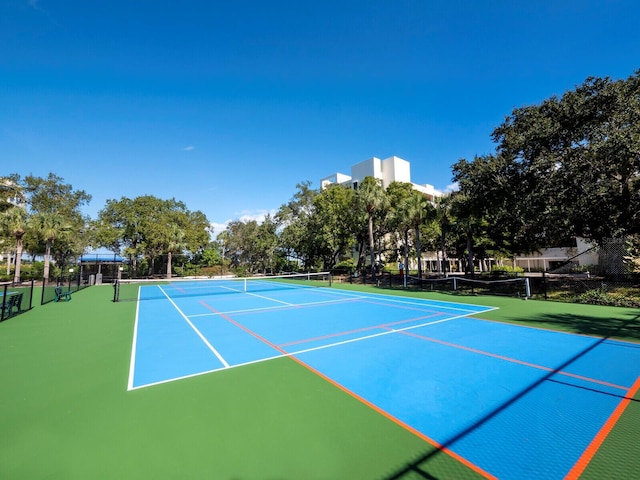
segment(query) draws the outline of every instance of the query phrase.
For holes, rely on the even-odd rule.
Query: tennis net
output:
[[[114,283],[114,302],[123,301],[149,300],[163,298],[194,297],[240,293],[266,292],[270,291],[327,287],[331,287],[331,276],[329,272],[322,272],[318,273],[292,274],[286,275],[245,277],[235,277],[196,279],[174,279],[166,281],[119,280]]]
[[[450,292],[478,295],[499,295],[521,297],[527,298],[531,296],[528,278],[524,277],[496,280],[487,280],[473,279],[465,277],[452,276],[440,278],[428,278],[408,277],[408,286],[422,290]]]

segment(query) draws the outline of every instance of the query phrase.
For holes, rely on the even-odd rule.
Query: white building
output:
[[[526,271],[547,271],[567,262],[571,260],[575,265],[582,267],[593,265],[597,265],[600,263],[598,250],[594,249],[594,244],[589,243],[585,239],[577,237],[575,245],[564,247],[544,248],[526,255],[514,257],[515,266],[521,267]]]
[[[410,166],[409,162],[397,156],[392,156],[382,160],[376,157],[371,158],[351,166],[351,175],[347,175],[342,173],[336,173],[321,179],[320,183],[321,189],[325,189],[329,184],[344,184],[349,183],[355,189],[365,177],[370,176],[382,181],[382,185],[385,189],[394,181],[398,182],[411,183],[414,189],[424,194],[431,201],[435,201],[436,198],[443,196],[443,193],[435,189],[434,185],[426,184],[416,184],[411,181]]]

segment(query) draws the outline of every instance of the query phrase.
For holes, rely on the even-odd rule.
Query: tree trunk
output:
[[[442,229],[441,236],[441,249],[442,255],[441,266],[439,262],[439,272],[444,275],[446,275],[446,266],[445,239],[445,234],[444,229]]]
[[[46,248],[44,262],[44,271],[43,276],[45,280],[49,280],[50,267],[51,245],[51,241],[47,240],[46,244]]]
[[[419,230],[419,226],[416,226],[415,228],[416,250],[417,248],[418,270],[418,277],[422,279],[422,272],[421,251],[421,247]]]
[[[404,234],[404,264],[403,285],[405,289],[407,286],[407,280],[409,267],[408,264],[408,229],[405,229]]]
[[[15,266],[14,279],[14,283],[19,283],[21,276],[21,260],[23,245],[22,239],[22,235],[18,235],[20,236],[16,236],[16,251]]]
[[[472,237],[471,233],[467,233],[467,242],[468,262],[467,260],[469,272],[472,278],[473,278],[474,274],[473,253],[472,248]]]
[[[368,224],[369,232],[370,255],[371,269],[371,273],[372,277],[375,277],[375,250],[373,230],[373,214],[369,214],[369,220]]]

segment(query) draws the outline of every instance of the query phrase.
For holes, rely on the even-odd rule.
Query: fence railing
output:
[[[58,286],[62,287],[64,292],[75,292],[87,287],[90,286],[90,276],[85,274],[77,274],[68,276],[58,277],[54,279],[43,279],[41,299],[41,305],[54,301],[56,297],[55,290]]]
[[[355,276],[351,275],[336,276],[335,281],[339,283],[373,285],[383,288],[419,291],[434,291],[461,294],[503,295],[557,301],[640,308],[640,274],[598,276],[587,273],[553,274],[546,272],[521,274],[512,276],[475,275],[473,279],[463,276],[436,277],[432,276],[420,278],[412,277],[405,278],[400,275],[386,272],[376,276],[366,275]]]
[[[33,307],[33,301],[34,281],[32,280],[26,284],[9,282],[0,284],[0,322],[28,311]]]

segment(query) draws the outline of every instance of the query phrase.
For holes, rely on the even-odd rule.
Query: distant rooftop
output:
[[[382,185],[385,189],[394,181],[398,182],[411,183],[414,189],[426,195],[433,202],[437,197],[441,197],[443,193],[435,189],[434,185],[426,184],[417,184],[411,181],[410,168],[410,163],[402,158],[396,156],[392,156],[382,160],[376,157],[373,157],[351,166],[351,175],[347,175],[342,173],[335,173],[321,179],[320,184],[322,190],[332,184],[348,184],[356,189],[358,185],[365,177],[370,176],[382,181]]]

